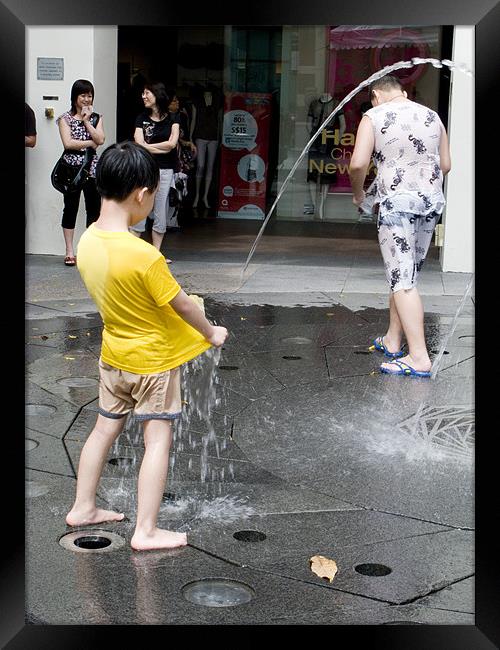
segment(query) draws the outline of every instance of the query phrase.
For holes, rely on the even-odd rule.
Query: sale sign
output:
[[[271,95],[266,93],[247,93],[234,92],[226,94],[225,99],[221,155],[221,167],[218,209],[218,216],[225,218],[254,219],[264,219],[265,215],[269,138],[269,129],[271,113]]]

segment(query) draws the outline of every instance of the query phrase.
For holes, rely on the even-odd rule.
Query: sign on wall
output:
[[[263,93],[243,93],[235,92],[226,94],[224,113],[221,156],[221,168],[218,213],[218,217],[248,219],[264,219],[265,215],[269,136],[269,129],[271,113],[271,94]]]
[[[37,57],[37,80],[64,80],[64,58],[55,58]]]

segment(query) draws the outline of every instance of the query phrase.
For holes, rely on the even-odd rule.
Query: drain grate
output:
[[[240,605],[250,602],[255,594],[254,590],[247,584],[226,578],[207,578],[195,582],[189,583],[182,588],[183,597],[191,603],[208,607],[228,607]]]
[[[59,540],[59,544],[64,548],[73,552],[88,553],[110,552],[119,549],[125,545],[125,539],[115,533],[100,529],[93,530],[82,530],[69,533],[62,536]]]
[[[221,370],[232,371],[238,370],[239,368],[238,366],[230,365],[219,365],[219,369]]]
[[[381,564],[373,563],[365,563],[354,566],[355,571],[363,575],[371,577],[380,577],[388,575],[392,572],[391,568]]]
[[[417,437],[437,447],[443,452],[453,456],[472,457],[473,453],[475,437],[475,409],[469,406],[457,406],[435,407],[429,406],[399,424],[400,429],[413,437]]]
[[[69,377],[65,378],[57,379],[57,383],[67,387],[76,388],[83,388],[92,387],[98,384],[98,380],[92,378],[86,377]]]
[[[282,357],[282,358],[286,360],[299,360],[303,358],[300,356],[290,355],[286,355]]]
[[[25,451],[28,452],[33,450],[39,446],[39,442],[35,440],[27,438],[25,440]]]
[[[134,463],[135,459],[131,457],[114,457],[116,458],[111,458],[108,462],[108,463],[118,467],[121,468],[127,468],[131,467]]]
[[[30,417],[37,416],[48,416],[53,414],[57,409],[54,405],[40,404],[33,404],[29,403],[31,404],[26,404],[25,410],[26,416]]]
[[[232,536],[239,541],[250,542],[255,542],[262,541],[266,539],[266,535],[260,531],[252,530],[244,530],[242,531],[238,531]]]

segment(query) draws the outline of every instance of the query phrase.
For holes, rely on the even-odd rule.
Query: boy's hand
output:
[[[207,340],[215,347],[221,347],[225,341],[228,335],[228,332],[226,328],[221,326],[213,326],[213,331],[211,335]]]

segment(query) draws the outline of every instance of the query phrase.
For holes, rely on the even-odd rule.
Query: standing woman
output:
[[[167,225],[167,221],[175,209],[169,205],[169,194],[170,188],[173,184],[173,177],[178,165],[177,154],[177,147],[179,136],[179,125],[180,121],[178,113],[170,113],[168,108],[171,101],[162,82],[145,84],[142,95],[145,111],[137,117],[135,125],[134,140],[148,150],[158,162],[160,170],[160,185],[155,197],[153,211],[149,216],[153,218],[152,233],[152,243],[159,251],[161,246]],[[131,232],[139,237],[145,230],[146,218],[131,228]],[[167,259],[167,264],[172,261]]]
[[[82,78],[74,82],[71,91],[71,109],[57,119],[60,135],[65,150],[64,159],[70,164],[79,167],[83,164],[85,150],[90,147],[93,151],[93,158],[90,166],[89,177],[85,182],[83,186],[86,214],[86,223],[87,227],[99,218],[100,208],[100,197],[97,191],[95,181],[95,170],[98,158],[96,150],[105,140],[101,115],[95,127],[88,121],[93,111],[94,88],[91,82]],[[74,232],[81,194],[80,190],[64,194],[64,208],[62,218],[62,226],[66,249],[64,264],[73,267],[76,263],[73,246]]]

